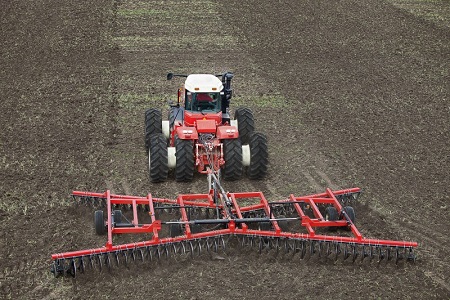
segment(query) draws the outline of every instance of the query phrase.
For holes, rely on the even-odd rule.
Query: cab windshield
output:
[[[185,109],[190,111],[199,112],[219,112],[221,109],[220,93],[195,93],[187,92],[186,97]]]

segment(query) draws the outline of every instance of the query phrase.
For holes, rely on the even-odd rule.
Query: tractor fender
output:
[[[239,137],[239,133],[237,128],[234,126],[219,126],[217,129],[217,138],[220,139],[234,139]]]
[[[167,148],[168,156],[168,165],[169,169],[175,169],[176,167],[176,148],[174,147],[169,147]]]
[[[162,123],[162,132],[167,139],[171,138],[170,137],[170,127],[169,120],[163,120]]]
[[[251,156],[250,145],[248,144],[244,145],[242,145],[242,162],[244,167],[246,167],[250,166],[251,160]]]
[[[198,133],[195,127],[186,127],[182,126],[176,128],[176,135],[181,139],[197,140],[198,138]]]

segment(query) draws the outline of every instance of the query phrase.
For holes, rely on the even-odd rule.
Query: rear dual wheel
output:
[[[223,147],[225,164],[222,168],[222,175],[225,180],[232,181],[240,179],[242,175],[243,171],[242,152],[242,147],[240,139],[227,139],[222,141]]]
[[[168,166],[168,159],[167,142],[165,137],[163,133],[158,133],[150,135],[149,140],[149,175],[151,182],[156,183],[161,182],[166,180],[168,176],[169,167]]]
[[[238,108],[235,112],[235,119],[237,122],[238,129],[241,142],[244,145],[249,143],[255,127],[254,122],[253,112],[248,108]]]
[[[250,138],[249,144],[250,148],[250,164],[247,170],[247,174],[250,179],[254,180],[258,180],[263,178],[266,176],[268,167],[268,152],[267,139],[265,135],[261,133],[253,133]]]
[[[261,133],[252,133],[249,140],[250,160],[247,170],[248,177],[253,180],[258,180],[263,178],[266,176],[268,167],[268,152],[267,139],[265,135]],[[225,164],[222,169],[222,173],[225,180],[231,181],[240,179],[242,177],[243,169],[243,154],[241,140],[239,139],[229,139],[223,140]]]
[[[106,232],[107,231],[105,222],[104,217],[104,212],[101,210],[96,210],[94,214],[94,221],[95,231],[97,235],[104,235]]]
[[[193,140],[185,140],[181,139],[177,136],[175,137],[176,157],[176,163],[175,176],[177,181],[182,182],[187,182],[192,181],[194,173],[195,168],[194,155],[194,147]]]

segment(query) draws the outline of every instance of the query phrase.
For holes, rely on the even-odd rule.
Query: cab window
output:
[[[221,109],[220,93],[198,93],[186,92],[186,96],[185,109],[190,111],[199,112],[219,112]]]

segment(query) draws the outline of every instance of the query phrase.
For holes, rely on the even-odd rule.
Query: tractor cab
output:
[[[192,126],[200,120],[213,120],[218,125],[222,123],[222,106],[223,84],[216,76],[209,74],[192,74],[187,77],[183,88],[180,89],[179,94],[179,102],[184,103],[184,121],[187,126]]]

